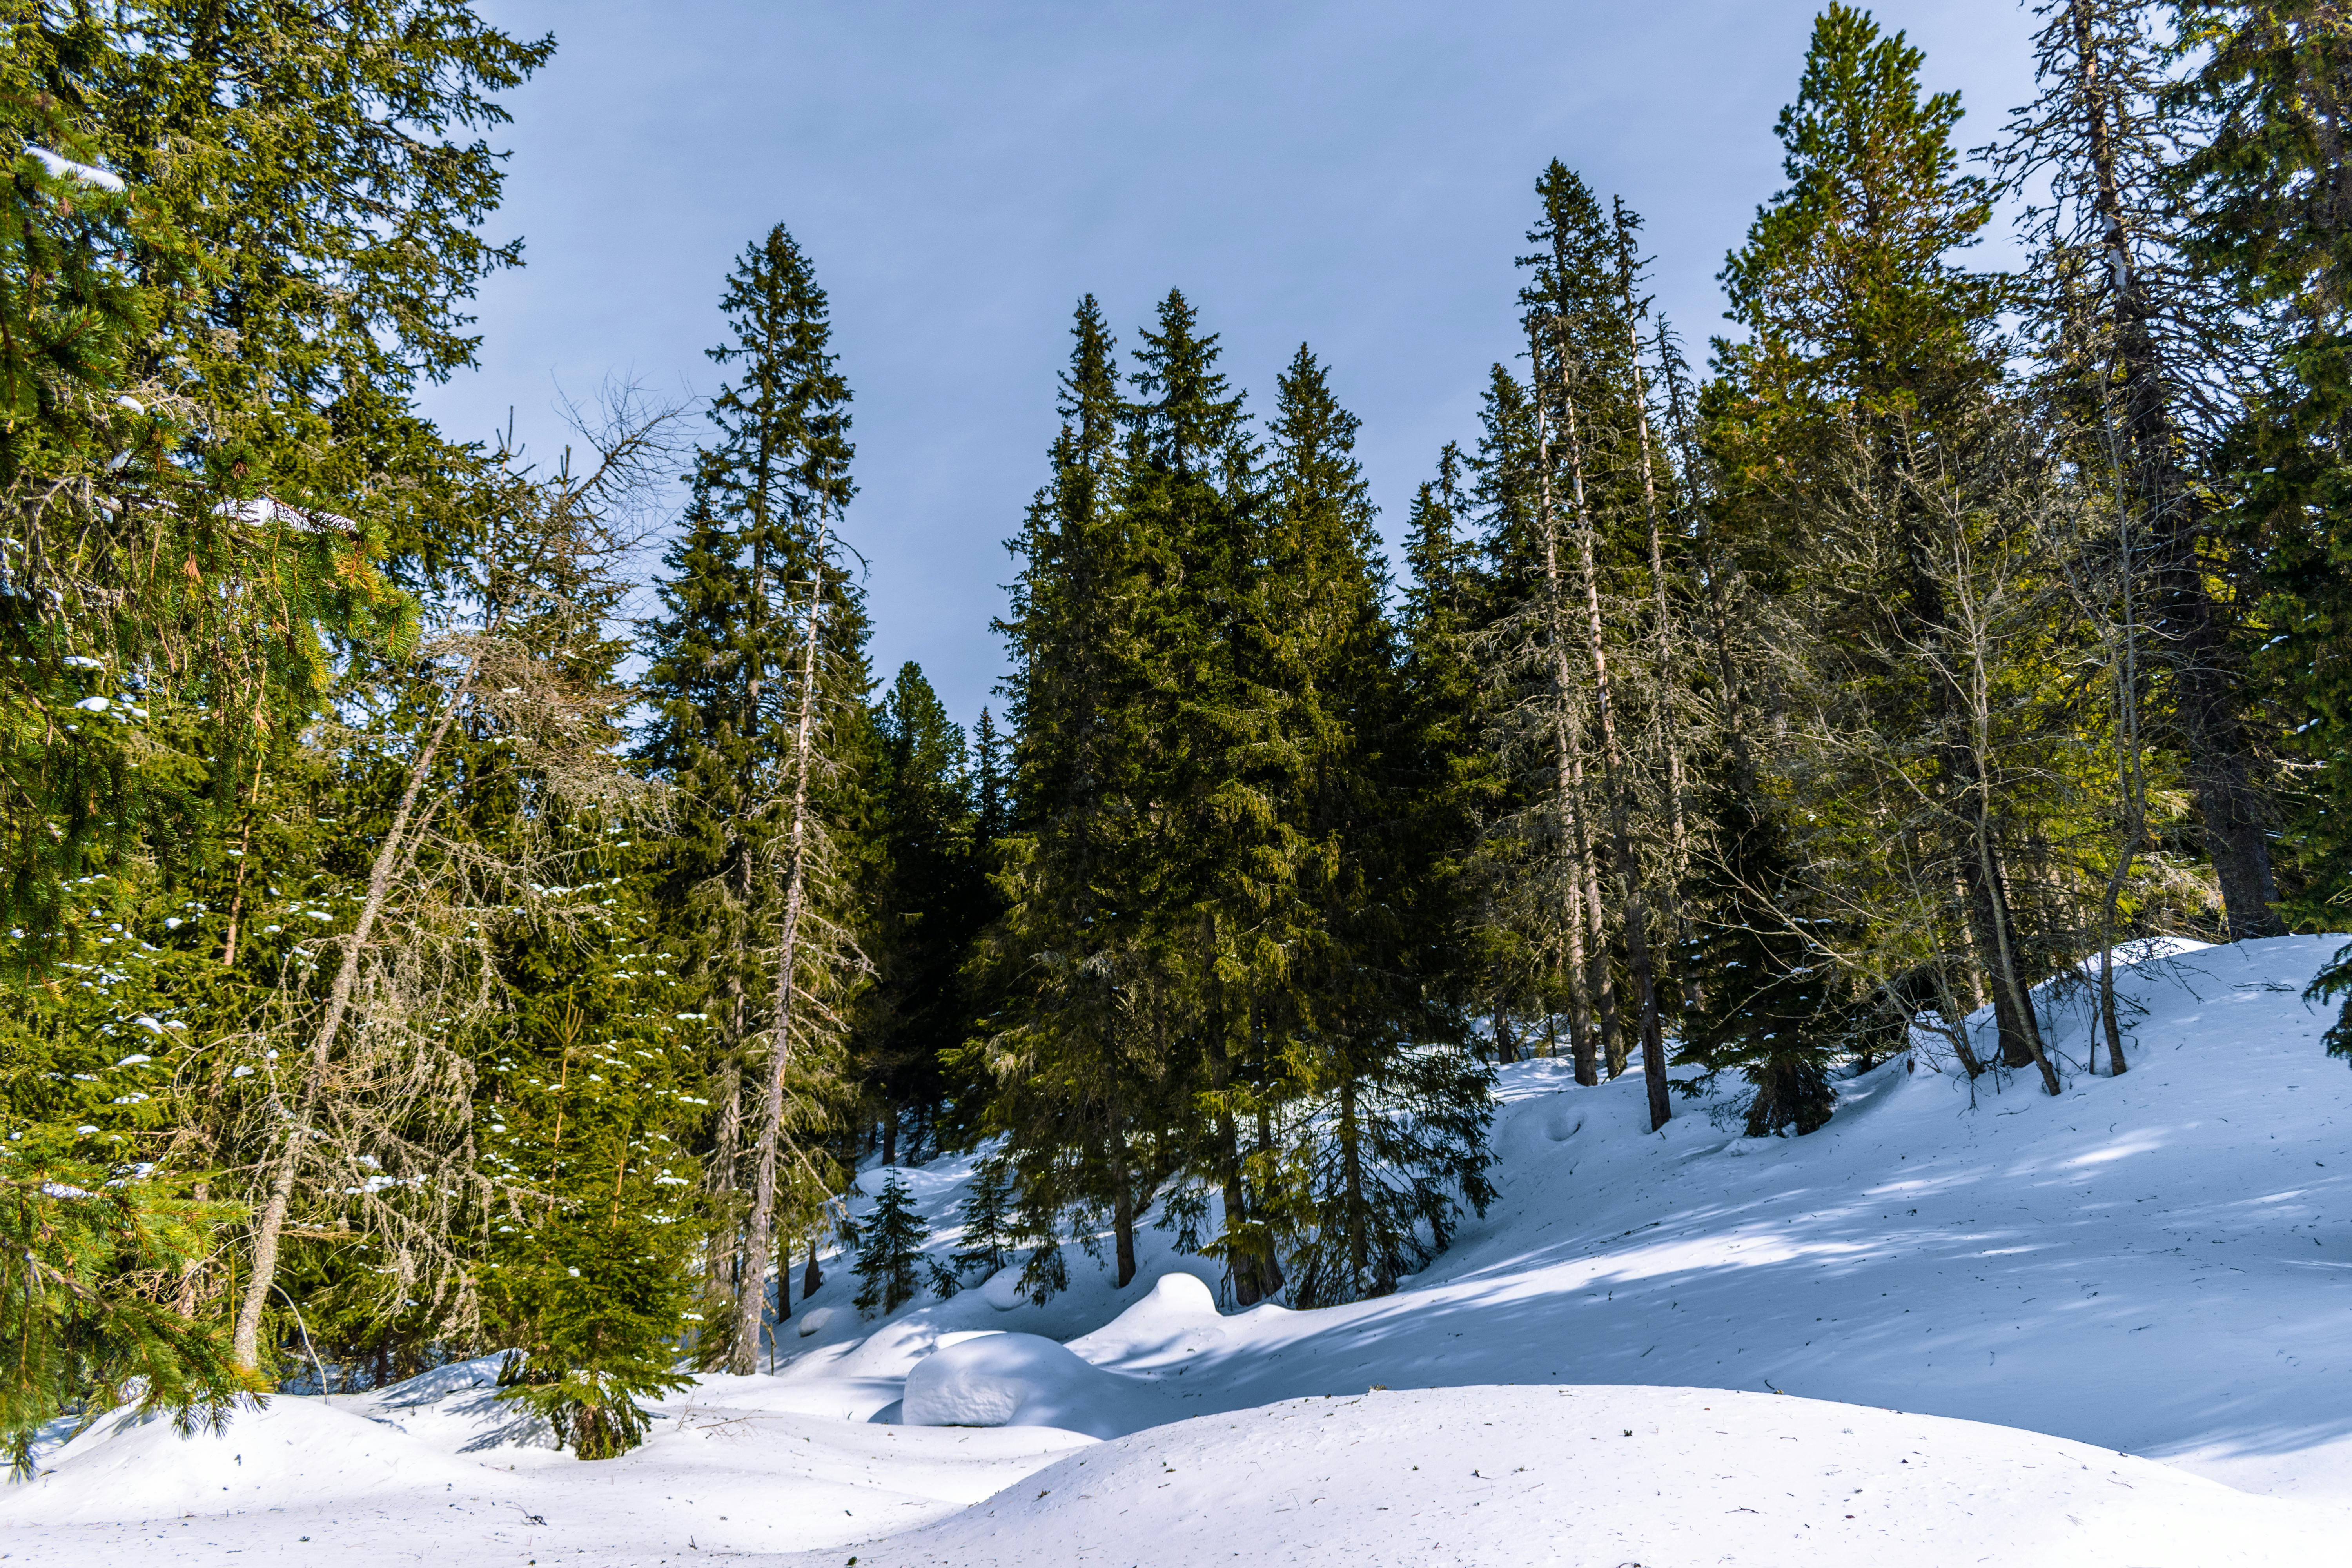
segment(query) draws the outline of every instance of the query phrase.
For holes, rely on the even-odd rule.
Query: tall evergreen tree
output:
[[[903,665],[877,715],[877,776],[874,793],[878,865],[866,948],[877,973],[862,1010],[856,1052],[861,1079],[886,1117],[885,1163],[897,1163],[897,1123],[903,1111],[917,1116],[917,1131],[940,1124],[951,1091],[948,1055],[968,1034],[969,1009],[961,973],[987,911],[974,850],[975,823],[961,730],[950,721],[918,664]]]
[[[986,941],[978,983],[994,1003],[979,1032],[979,1059],[994,1089],[984,1130],[1008,1135],[1024,1223],[1034,1243],[1024,1268],[1024,1288],[1043,1295],[1063,1276],[1055,1227],[1064,1210],[1083,1205],[1109,1214],[1119,1283],[1132,1279],[1134,1224],[1169,1163],[1158,1143],[1168,1079],[1165,991],[1155,984],[1148,912],[1164,878],[1151,861],[1158,826],[1150,786],[1167,706],[1156,700],[1152,620],[1173,564],[1148,521],[1129,517],[1122,501],[1136,457],[1121,436],[1125,414],[1112,337],[1091,295],[1077,306],[1049,477],[1013,547],[1022,565],[1001,631],[1010,644],[1011,834],[1001,842],[1003,915]]]
[[[2264,697],[2278,715],[2289,871],[2281,893],[2290,918],[2302,926],[2340,926],[2352,866],[2352,665],[2344,653],[2352,616],[2352,378],[2345,352],[2352,342],[2352,226],[2342,195],[2352,177],[2341,128],[2352,108],[2345,76],[2352,33],[2336,6],[2303,0],[2229,4],[2200,0],[2180,7],[2181,43],[2199,62],[2195,74],[2159,100],[2204,121],[2210,132],[2171,172],[2173,188],[2198,222],[2183,243],[2200,276],[2224,288],[2239,313],[2263,321],[2273,356],[2265,384],[2231,429],[2224,452],[2233,541],[2259,563],[2259,577],[2244,585],[2262,598],[2241,635],[2253,645]],[[2274,894],[2243,876],[2225,886],[2232,932],[2239,931],[2240,907]],[[2219,542],[2205,533],[2192,541],[2210,579]],[[2244,934],[2264,934],[2281,927],[2255,914]],[[2226,646],[2207,661],[2228,668]]]
[[[1577,175],[1555,160],[1537,184],[1543,213],[1528,239],[1539,248],[1522,262],[1534,271],[1521,296],[1529,341],[1538,449],[1538,532],[1545,565],[1546,634],[1554,654],[1557,685],[1568,689],[1568,644],[1581,643],[1580,677],[1588,683],[1609,840],[1605,858],[1614,873],[1653,1129],[1671,1118],[1653,889],[1636,844],[1637,816],[1622,674],[1613,658],[1601,583],[1604,524],[1631,510],[1623,502],[1638,471],[1626,458],[1639,431],[1643,514],[1655,514],[1647,478],[1647,414],[1635,364],[1639,331],[1617,280],[1632,265],[1589,189]],[[1562,560],[1573,543],[1574,567]]]
[[[1969,513],[1933,502],[1921,487],[1969,456],[1969,442],[2002,421],[1991,409],[2002,371],[1997,317],[2012,294],[2007,279],[1963,270],[1955,259],[1990,217],[1985,182],[1959,173],[1950,135],[1962,112],[1956,94],[1921,92],[1919,52],[1854,9],[1833,4],[1818,18],[1797,98],[1780,119],[1789,186],[1763,207],[1723,273],[1734,314],[1751,336],[1720,352],[1726,401],[1715,426],[1721,459],[1794,550],[1787,558],[1807,592],[1820,596],[1822,635],[1808,645],[1839,668],[1824,675],[1874,710],[1856,722],[1876,736],[1927,733],[1933,822],[1918,844],[1935,859],[1934,892],[1957,884],[1968,948],[1986,978],[2005,1063],[2038,1068],[2049,1091],[2059,1091],[2029,994],[2037,961],[2017,917],[1996,778],[1971,727],[1969,667],[1944,656],[1964,639],[1948,571],[1973,548],[1958,531]],[[1853,516],[1858,531],[1843,542],[1812,525],[1831,514]]]
[[[1449,1005],[1454,958],[1449,907],[1435,883],[1448,778],[1430,776],[1386,609],[1387,584],[1368,488],[1353,449],[1360,422],[1335,399],[1325,369],[1303,345],[1278,381],[1265,475],[1262,617],[1272,663],[1266,684],[1281,697],[1270,730],[1280,773],[1268,802],[1290,824],[1297,847],[1279,919],[1285,966],[1256,999],[1258,1027],[1279,1051],[1290,1143],[1258,1183],[1288,1201],[1276,1211],[1294,1302],[1311,1306],[1384,1293],[1447,1244],[1458,1203],[1485,1212],[1491,1079],[1461,1048],[1458,1016]]]
[[[679,788],[682,826],[664,896],[717,1012],[719,1106],[705,1167],[720,1211],[720,1240],[711,1247],[713,1304],[731,1316],[722,1364],[740,1374],[753,1372],[776,1236],[814,1225],[835,1180],[822,1140],[835,1108],[850,1001],[865,973],[853,928],[866,846],[870,739],[863,597],[842,562],[838,522],[851,498],[848,390],[832,353],[826,300],[804,253],[781,225],[742,255],[721,300],[732,336],[710,355],[734,373],[709,409],[715,435],[698,458],[686,532],[667,555],[667,615],[647,627],[654,658],[647,681],[654,715],[639,754]]]

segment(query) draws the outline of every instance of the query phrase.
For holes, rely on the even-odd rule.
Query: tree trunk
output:
[[[1649,944],[1645,893],[1631,836],[1631,788],[1616,736],[1592,538],[1595,525],[1586,498],[1575,400],[1566,383],[1568,366],[1561,363],[1561,393],[1578,530],[1580,562],[1586,602],[1588,647],[1611,826],[1623,902],[1623,935],[1634,985],[1651,1131],[1663,1127],[1672,1115],[1662,1022]],[[1539,430],[1543,415],[1539,390],[1537,405]]]
[[[1223,1205],[1223,1257],[1232,1281],[1236,1307],[1255,1306],[1265,1293],[1261,1288],[1254,1251],[1243,1248],[1238,1239],[1247,1222],[1248,1208],[1244,1189],[1236,1125],[1229,1109],[1220,1107],[1213,1131],[1216,1140],[1215,1159]],[[1222,1017],[1211,1018],[1211,1088],[1221,1095],[1232,1086],[1231,1043],[1225,1038]]]
[[[1286,1279],[1270,1230],[1262,1229],[1258,1238],[1257,1259],[1259,1283],[1265,1296],[1271,1297],[1284,1288]],[[1270,1163],[1271,1145],[1270,1115],[1262,1103],[1257,1111],[1257,1152],[1262,1168]]]
[[[1621,302],[1626,315],[1629,357],[1634,385],[1636,419],[1654,616],[1656,704],[1655,720],[1658,742],[1666,764],[1665,789],[1671,863],[1660,889],[1664,930],[1676,959],[1672,968],[1684,972],[1688,936],[1681,899],[1681,882],[1688,875],[1689,851],[1685,800],[1684,761],[1672,697],[1678,688],[1677,654],[1663,553],[1661,513],[1655,481],[1645,376],[1642,367],[1631,234],[1622,198],[1612,198]],[[1696,982],[1685,971],[1682,990],[1683,1005],[1695,1008],[1701,1001]]]
[[[2116,351],[2122,374],[2134,487],[2149,513],[2156,561],[2151,617],[2160,642],[2173,649],[2174,713],[2187,756],[2189,779],[2203,827],[2204,845],[2220,884],[2230,940],[2283,934],[2267,834],[2268,816],[2221,612],[2213,601],[2198,546],[2203,510],[2180,468],[2169,391],[2151,324],[2153,308],[2126,222],[2115,137],[2100,79],[2095,18],[2089,0],[2070,0],[2097,215],[2115,297]]]
[[[1365,1279],[1370,1271],[1369,1246],[1366,1227],[1360,1134],[1355,1077],[1343,1068],[1340,1083],[1338,1131],[1341,1159],[1342,1185],[1346,1216],[1345,1237],[1349,1272],[1348,1298],[1360,1299],[1365,1292]]]
[[[257,1371],[259,1326],[275,1278],[282,1234],[299,1177],[304,1142],[308,1141],[331,1062],[334,1046],[349,1010],[363,952],[373,935],[397,870],[408,854],[412,825],[421,826],[416,809],[424,784],[478,673],[478,660],[469,662],[425,743],[412,764],[402,796],[371,869],[368,892],[340,959],[324,1018],[313,1039],[295,1110],[289,1120],[262,1212],[255,1226],[249,1274],[232,1332],[232,1360],[244,1372]]]
[[[1546,637],[1552,656],[1555,807],[1564,847],[1571,854],[1565,928],[1571,994],[1571,1024],[1580,1064],[1591,1051],[1586,1037],[1593,1023],[1591,1013],[1597,1001],[1601,1051],[1613,1064],[1617,1057],[1617,1024],[1598,878],[1581,811],[1583,787],[1580,735],[1575,713],[1564,586],[1559,557],[1549,427],[1542,410],[1540,338],[1530,325],[1530,345],[1537,418],[1539,527],[1543,543],[1546,582]]]
[[[1115,1289],[1123,1289],[1135,1279],[1138,1269],[1135,1241],[1136,1205],[1119,1087],[1115,1064],[1110,1083],[1108,1144],[1110,1173],[1113,1188],[1113,1212],[1115,1255]]]
[[[789,1064],[801,922],[806,896],[811,776],[824,588],[824,531],[820,523],[813,573],[812,599],[803,645],[793,759],[793,792],[787,830],[787,876],[770,1029],[769,1047],[751,1206],[746,1224],[744,1294],[750,1310],[739,1310],[728,1370],[741,1376],[757,1371],[757,1341],[765,1313],[765,1276],[770,1258],[783,1117],[784,1080]]]

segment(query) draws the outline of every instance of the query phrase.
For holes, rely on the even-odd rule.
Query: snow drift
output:
[[[935,1352],[916,1365],[907,1379],[900,1420],[910,1426],[1048,1426],[1101,1437],[1116,1436],[1181,1417],[1150,1382],[1099,1369],[1055,1341],[1030,1334],[999,1333],[966,1340]]]
[[[989,1500],[940,1523],[858,1549],[859,1568],[1024,1568],[1048,1562],[1197,1568],[1247,1559],[1292,1565],[1551,1564],[1606,1568],[1638,1563],[1743,1564],[1750,1568],[1877,1568],[1992,1563],[2010,1568],[2317,1568],[2343,1562],[2343,1518],[2333,1510],[2245,1494],[2112,1451],[1993,1426],[1818,1401],[1700,1389],[1469,1387],[1291,1402],[1161,1427],[1068,1456]],[[787,1558],[799,1568],[840,1563],[834,1552]]]

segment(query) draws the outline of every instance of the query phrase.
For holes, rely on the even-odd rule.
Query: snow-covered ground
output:
[[[646,1563],[810,1548],[807,1563],[1193,1563],[1243,1556],[1286,1563],[2336,1563],[2352,1521],[2352,1074],[2316,1043],[2326,1020],[2299,992],[2342,939],[2294,938],[2179,952],[2135,966],[2123,987],[2140,1012],[2126,1077],[2077,1076],[2054,1101],[2022,1079],[2002,1092],[1898,1060],[1849,1083],[1832,1123],[1806,1140],[1743,1140],[1687,1101],[1663,1133],[1645,1135],[1638,1080],[1581,1089],[1550,1061],[1506,1068],[1495,1135],[1501,1200],[1393,1297],[1321,1311],[1218,1311],[1212,1268],[1149,1232],[1139,1279],[1121,1292],[1073,1248],[1073,1289],[1040,1309],[988,1288],[859,1322],[843,1270],[785,1325],[774,1376],[703,1379],[631,1456],[583,1465],[504,1425],[478,1362],[369,1396],[279,1399],[216,1436],[108,1421],[45,1457],[40,1479],[0,1495],[0,1557],[47,1564],[254,1562]],[[962,1157],[905,1173],[928,1215],[946,1222],[970,1173]],[[2052,1033],[2063,1054],[2087,1055],[2086,1016],[2072,1002]],[[948,1426],[894,1420],[1057,1424]]]

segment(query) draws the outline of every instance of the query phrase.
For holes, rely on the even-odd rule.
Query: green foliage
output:
[[[2352,226],[2330,195],[2352,172],[2337,130],[2352,105],[2344,73],[2352,47],[2341,17],[2315,4],[2221,5],[2201,1],[2180,7],[2184,39],[2200,68],[2171,90],[2178,106],[2207,121],[2210,132],[2172,171],[2180,195],[2199,216],[2185,246],[2199,268],[2225,286],[2235,306],[2267,328],[2267,383],[2242,407],[2219,456],[2220,487],[2233,504],[2228,537],[2205,543],[2205,554],[2260,598],[2242,626],[2258,689],[2273,711],[2282,832],[2275,834],[2284,914],[2302,929],[2339,929],[2352,902]]]
[[[225,1329],[201,1276],[222,1228],[240,1217],[236,1205],[208,1200],[209,1150],[189,1132],[194,1105],[225,1072],[201,1048],[234,986],[207,987],[205,961],[142,940],[152,914],[103,877],[89,877],[68,889],[87,929],[75,932],[90,959],[58,961],[45,982],[19,994],[0,1020],[0,1331],[9,1373],[0,1380],[0,1438],[21,1473],[36,1429],[64,1410],[94,1415],[124,1403],[173,1415],[182,1426],[219,1422],[257,1385],[231,1364]]]
[[[978,1160],[959,1212],[961,1226],[959,1241],[950,1258],[950,1273],[959,1279],[967,1273],[975,1273],[983,1279],[1004,1267],[1016,1235],[1016,1196],[1008,1163],[1001,1154],[992,1153]]]
[[[894,1171],[887,1181],[872,1212],[858,1225],[855,1269],[862,1283],[853,1301],[861,1315],[890,1314],[914,1298],[922,1284],[919,1268],[929,1230],[914,1208],[911,1194],[902,1176]]]
[[[1827,1073],[1847,1047],[1843,1035],[1847,984],[1801,924],[1811,891],[1781,829],[1774,804],[1759,795],[1757,781],[1728,763],[1711,773],[1705,804],[1716,825],[1719,858],[1703,875],[1698,890],[1706,914],[1690,939],[1686,970],[1700,981],[1700,1000],[1683,1019],[1682,1058],[1704,1067],[1708,1077],[1733,1068],[1744,1074],[1752,1091],[1745,1114],[1748,1136],[1811,1133],[1828,1121],[1837,1097]]]
[[[865,993],[854,1053],[858,1077],[889,1116],[915,1110],[926,1122],[968,1121],[977,1113],[970,1084],[950,1081],[944,1047],[963,1042],[971,1013],[961,973],[991,903],[979,864],[976,821],[962,732],[949,718],[918,664],[903,665],[875,718],[877,773],[874,791],[877,850],[872,910],[862,945],[875,967],[874,984]]]
[[[687,1385],[675,1368],[696,1291],[691,1262],[702,1235],[695,1196],[699,1171],[676,1135],[693,1122],[694,1047],[701,1030],[677,1016],[691,994],[675,973],[676,957],[656,946],[640,880],[630,873],[650,858],[626,840],[614,845],[593,891],[604,892],[574,935],[525,934],[501,963],[510,996],[478,1091],[477,1136],[503,1194],[488,1214],[488,1311],[499,1340],[513,1348],[500,1375],[503,1395],[539,1415],[583,1458],[611,1458],[643,1440],[646,1417],[635,1402]]]

